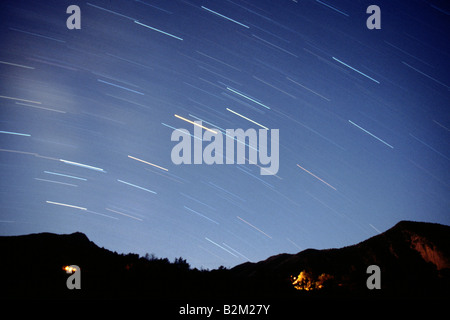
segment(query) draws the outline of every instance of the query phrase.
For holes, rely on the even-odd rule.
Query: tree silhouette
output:
[[[175,267],[179,270],[183,270],[187,271],[190,270],[190,265],[186,260],[181,257],[177,258],[175,258],[174,263]]]

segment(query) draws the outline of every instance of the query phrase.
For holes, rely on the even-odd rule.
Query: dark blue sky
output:
[[[450,129],[449,8],[436,1],[223,1],[22,1],[2,1],[0,8],[0,235],[11,235],[44,232],[69,233],[79,230],[100,246],[119,252],[151,253],[172,259],[181,256],[197,267],[233,266],[248,260],[257,261],[282,252],[297,252],[304,249],[339,247],[359,242],[405,219],[450,224]],[[279,132],[279,170],[276,176],[262,176],[256,165],[173,165],[171,158],[173,128],[186,128],[193,134],[193,125],[179,119],[176,114],[192,121],[201,119],[223,129],[260,128],[226,109],[228,108]],[[73,3],[81,8],[81,30],[68,30],[66,8]],[[366,8],[373,3],[381,8],[381,30],[368,30]]]

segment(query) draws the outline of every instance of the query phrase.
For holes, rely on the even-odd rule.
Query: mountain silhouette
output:
[[[450,283],[450,227],[440,224],[406,221],[402,221],[387,231],[355,245],[337,249],[328,249],[322,250],[308,249],[296,254],[282,254],[270,257],[257,263],[245,263],[234,267],[231,271],[239,277],[248,278],[276,278],[274,282],[281,282],[304,271],[316,280],[322,274],[329,275],[332,279],[324,291],[316,292],[318,294],[333,294],[357,296],[422,297],[438,297],[442,295],[449,295]],[[376,265],[380,267],[382,288],[379,292],[368,290],[365,282],[369,276],[366,271],[369,265]]]
[[[167,259],[150,256],[140,257],[136,254],[119,254],[97,246],[83,234],[78,232],[66,235],[43,233],[18,236],[4,236],[0,237],[2,298],[73,299],[137,298],[166,299],[198,299],[247,298],[292,299],[331,297],[390,298],[450,298],[450,227],[441,224],[406,221],[401,221],[389,230],[357,244],[343,248],[322,250],[308,249],[295,254],[280,254],[256,263],[247,262],[230,269],[221,268],[210,271],[191,269],[186,260],[179,258],[172,262]],[[81,290],[69,290],[65,283],[69,276],[63,267],[77,264],[81,270]],[[370,274],[366,269],[371,265],[379,266],[381,289],[368,289],[366,282]]]

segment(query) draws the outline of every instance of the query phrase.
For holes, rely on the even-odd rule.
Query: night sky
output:
[[[15,235],[42,232],[64,233],[83,232],[99,246],[121,253],[150,253],[171,259],[181,256],[196,268],[230,267],[246,261],[255,262],[281,252],[294,253],[309,248],[323,249],[351,245],[382,232],[402,219],[450,224],[450,8],[439,1],[224,0],[106,1],[9,1],[2,1],[0,11],[0,235]],[[204,127],[223,129],[261,129],[254,121],[270,129],[279,129],[279,169],[276,175],[262,175],[255,164],[173,164],[170,153],[177,142],[170,139],[174,129],[183,128],[193,134],[194,126],[175,115],[191,121],[201,120]],[[381,8],[381,29],[368,30],[366,8],[373,3]],[[66,28],[67,7],[73,4],[81,8],[81,30]]]

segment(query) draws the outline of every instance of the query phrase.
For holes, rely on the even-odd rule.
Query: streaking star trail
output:
[[[338,248],[354,244],[383,232],[402,220],[424,221],[450,225],[450,114],[449,11],[436,1],[330,1],[216,0],[62,1],[2,0],[0,24],[0,236],[48,232],[60,234],[82,232],[98,245],[119,253],[151,254],[172,260],[181,257],[196,269],[230,267],[249,261],[256,262],[281,253],[296,253],[307,248]],[[78,6],[79,12],[67,10],[69,6]],[[380,10],[370,13],[373,4]]]
[[[156,192],[148,189],[131,183],[118,179],[116,180],[119,182],[135,188],[145,191],[150,193],[157,194]]]
[[[46,203],[55,205],[68,207],[77,209],[82,210],[87,210],[87,208],[82,207],[68,204],[62,203],[52,201],[48,201],[47,199]]]
[[[107,172],[104,169],[88,165],[76,162],[60,159],[58,160],[66,164],[67,164],[84,168],[91,170],[97,171],[105,173]]]
[[[371,136],[384,144],[393,149],[394,147],[378,137],[371,133],[365,129],[361,127],[352,121],[350,120],[348,120],[351,124],[363,131]]]

